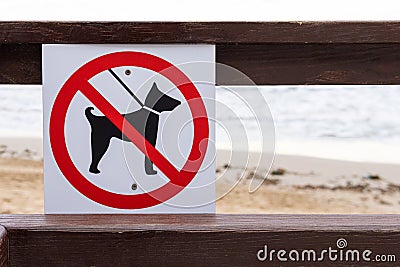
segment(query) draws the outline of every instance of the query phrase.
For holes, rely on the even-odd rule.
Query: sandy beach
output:
[[[255,172],[255,160],[257,154],[251,154],[247,167],[229,162],[229,152],[219,150],[217,154],[217,195],[221,196],[217,203],[217,213],[400,213],[400,165],[344,161],[314,158],[301,156],[277,155],[271,169],[272,171],[267,180],[262,180],[257,173],[263,173],[269,168],[268,164],[260,164],[260,168]],[[43,166],[41,146],[41,140],[37,138],[11,139],[1,138],[0,143],[0,213],[43,213]],[[253,178],[253,182],[262,184],[256,192],[249,194],[249,184]]]
[[[400,189],[399,178],[400,165],[365,163],[314,158],[301,156],[277,155],[271,171],[274,175],[270,174],[257,191],[249,194],[249,179],[243,179],[232,191],[217,202],[217,211],[223,213],[359,213],[400,213]],[[252,173],[252,168],[246,169],[244,177],[249,177]],[[217,184],[217,191],[224,190],[224,182]],[[237,174],[244,169],[236,169]],[[229,167],[235,170],[235,166]]]

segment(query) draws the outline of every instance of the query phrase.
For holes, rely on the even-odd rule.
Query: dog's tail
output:
[[[90,124],[91,124],[94,117],[96,117],[90,112],[95,109],[92,107],[87,107],[85,110],[85,115],[87,118]]]

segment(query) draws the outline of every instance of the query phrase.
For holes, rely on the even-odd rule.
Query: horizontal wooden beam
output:
[[[276,232],[297,231],[351,231],[355,229],[362,231],[393,232],[400,231],[400,215],[280,215],[255,215],[251,214],[241,215],[68,215],[16,215],[0,214],[0,225],[2,225],[9,231],[19,230],[34,231],[42,230],[47,231],[90,232],[99,232],[108,231],[112,232],[129,231],[145,231],[149,230],[156,231],[209,231],[213,232],[228,231],[272,231]]]
[[[257,259],[257,252],[267,245],[269,249],[301,250],[310,249],[321,251],[330,247],[337,250],[337,239],[345,238],[348,248],[362,251],[368,249],[372,251],[374,256],[378,254],[393,254],[399,259],[397,248],[400,235],[400,215],[0,215],[0,223],[6,227],[9,235],[9,266],[28,266],[33,265],[44,266],[74,265],[81,266],[109,266],[118,262],[118,266],[146,265],[155,266],[160,264],[178,266],[202,266],[206,265],[219,266],[251,266],[262,263]],[[326,256],[323,261],[316,263],[320,266],[326,266],[330,264],[338,264],[338,260],[332,263]],[[292,266],[293,262],[278,262],[275,257],[274,264]],[[358,264],[364,265],[369,263],[362,261]]]
[[[338,84],[400,84],[400,44],[274,44],[252,45],[240,44],[242,45],[217,45],[217,62],[226,64],[235,68],[248,75],[256,84],[269,85]],[[229,74],[226,79],[217,72],[217,80],[220,85],[246,84],[246,80],[234,79]]]
[[[244,73],[257,84],[262,85],[322,84],[400,84],[400,44],[240,44],[236,45],[230,44],[221,44],[216,46],[216,58],[217,62],[231,66]],[[10,44],[8,45],[0,45],[0,84],[41,84],[41,44]],[[248,85],[249,81],[227,75],[217,67],[217,84],[222,85]]]
[[[4,267],[8,266],[8,239],[6,230],[4,227],[0,226],[0,267]]]
[[[41,45],[19,44],[17,45],[0,45],[0,84],[42,84],[42,62],[41,64],[42,52]]]
[[[400,43],[400,22],[387,21],[379,22],[0,22],[0,42],[5,44],[14,43],[210,43],[214,44],[219,43]]]

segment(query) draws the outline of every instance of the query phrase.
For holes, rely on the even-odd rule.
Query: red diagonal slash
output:
[[[179,172],[166,158],[143,137],[121,114],[88,82],[87,82],[80,85],[80,90],[83,94],[89,100],[112,122],[122,133],[128,137],[133,144],[145,155],[152,160],[155,165],[175,184],[179,184],[179,180],[177,179],[179,176]]]

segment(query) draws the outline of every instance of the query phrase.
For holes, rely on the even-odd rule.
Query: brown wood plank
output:
[[[8,266],[8,241],[6,229],[0,225],[0,267],[3,267]]]
[[[400,231],[400,215],[281,215],[167,215],[12,215],[0,214],[0,223],[10,231],[17,229],[32,231],[40,230],[51,231],[108,231],[112,232],[125,231],[161,230],[182,231],[234,231],[238,230],[243,231],[304,231],[308,230],[319,231],[350,231],[355,228],[359,230],[368,231],[395,232]]]
[[[107,266],[114,265],[123,266],[142,265],[157,266],[161,265],[170,266],[202,266],[206,265],[217,266],[251,266],[260,264],[255,254],[266,245],[271,249],[313,249],[317,251],[331,247],[336,250],[336,241],[340,238],[346,238],[349,248],[362,250],[369,249],[375,254],[395,254],[399,260],[400,255],[396,255],[400,236],[400,215],[0,215],[0,224],[5,225],[9,234],[10,246],[10,266],[29,266],[33,264],[40,266]],[[275,265],[293,266],[293,262],[278,262],[275,257]],[[316,265],[325,266],[337,263],[324,260]],[[367,262],[361,262],[364,266]]]
[[[250,45],[246,44],[234,45],[216,45],[217,62],[229,65],[238,69],[250,77],[258,85],[324,84],[400,84],[400,44],[276,44]],[[0,84],[41,84],[41,44],[15,45],[0,45]],[[217,69],[217,83],[221,85],[235,85],[248,84],[248,80],[244,81],[237,79],[227,78]]]
[[[400,237],[400,233],[368,233],[353,231],[349,233],[335,232],[314,233],[306,232],[287,232],[283,233],[269,232],[252,232],[248,233],[238,232],[220,232],[216,233],[184,232],[149,231],[114,233],[107,232],[103,233],[35,232],[18,231],[13,233],[10,243],[10,266],[152,266],[255,266],[263,264],[271,267],[271,261],[261,262],[257,259],[257,252],[266,245],[272,249],[285,249],[287,252],[286,256],[293,247],[299,248],[300,252],[305,249],[313,249],[319,252],[330,247],[337,249],[336,244],[337,240],[344,237],[351,247],[359,249],[360,253],[367,249],[372,251],[376,254],[395,255],[397,260],[399,256],[396,248]],[[275,266],[338,266],[338,262],[331,262],[326,258],[320,262],[306,262],[302,265],[298,265],[294,262],[278,262],[275,253]],[[361,261],[361,264],[352,262],[354,266],[369,266],[370,262]],[[396,266],[397,263],[389,263],[375,264],[372,266]]]
[[[285,85],[308,84],[400,84],[400,45],[396,44],[265,44],[263,45],[217,45],[217,62],[229,65],[243,72],[257,84]],[[233,80],[228,76],[227,80],[217,71],[217,84],[246,84],[248,81]]]
[[[400,21],[362,22],[23,22],[0,22],[0,43],[400,43]]]
[[[41,45],[34,45],[20,44],[18,45],[0,45],[0,84],[41,84],[42,77],[41,72],[41,65],[42,67],[41,58]]]

